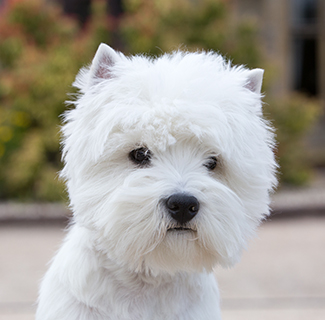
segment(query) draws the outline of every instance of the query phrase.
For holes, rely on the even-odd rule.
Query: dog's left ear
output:
[[[103,43],[101,43],[98,48],[96,53],[93,59],[89,72],[89,84],[88,82],[89,87],[105,79],[112,78],[111,69],[117,61],[121,59],[121,54],[115,51],[107,45]]]
[[[247,82],[245,85],[246,88],[255,93],[259,94],[261,93],[262,83],[264,71],[265,70],[261,69],[256,68],[258,69],[254,69],[248,72]]]

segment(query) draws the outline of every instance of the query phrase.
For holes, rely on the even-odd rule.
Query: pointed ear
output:
[[[246,82],[245,88],[246,88],[255,93],[256,93],[260,94],[261,92],[262,83],[264,71],[263,69],[254,69],[248,72],[247,83]]]
[[[112,77],[111,72],[111,68],[120,58],[120,54],[115,51],[107,45],[103,43],[101,43],[98,48],[91,65],[89,73],[89,86],[93,85],[100,82],[101,80],[108,79]]]

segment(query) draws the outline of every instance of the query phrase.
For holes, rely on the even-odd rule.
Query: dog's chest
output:
[[[216,284],[209,275],[205,275],[210,279],[203,278],[192,281],[192,277],[187,281],[184,279],[178,279],[157,285],[141,283],[141,285],[133,283],[129,283],[129,287],[113,284],[110,288],[105,299],[101,301],[101,309],[106,315],[103,320],[113,319],[120,320],[186,320],[205,320],[220,319],[219,311],[218,292]]]

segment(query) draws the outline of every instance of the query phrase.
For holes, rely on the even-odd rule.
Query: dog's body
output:
[[[75,103],[76,108],[67,112],[63,129],[65,166],[61,174],[67,181],[74,219],[65,243],[55,258],[42,284],[36,320],[173,320],[205,320],[220,319],[219,299],[217,285],[212,272],[214,265],[229,267],[239,260],[242,250],[260,222],[268,214],[269,192],[276,185],[275,172],[276,166],[272,150],[274,145],[272,131],[262,118],[260,93],[263,71],[259,69],[250,71],[242,67],[231,67],[218,55],[210,53],[176,53],[151,60],[141,56],[128,58],[101,44],[90,68],[82,70],[75,82],[81,93]]]
[[[90,245],[92,241],[86,229],[74,226],[66,242],[55,259],[42,285],[41,300],[37,319],[77,320],[106,320],[110,319],[129,320],[149,320],[160,319],[177,320],[219,319],[219,307],[217,287],[213,274],[204,273],[191,274],[181,273],[172,276],[168,275],[152,276],[140,273],[136,274],[107,259],[104,255],[94,251]]]

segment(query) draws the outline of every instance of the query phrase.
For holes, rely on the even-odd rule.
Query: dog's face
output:
[[[96,247],[118,263],[140,272],[147,271],[157,274],[161,272],[174,273],[180,271],[192,272],[212,269],[217,263],[228,267],[237,261],[247,241],[263,217],[268,214],[268,193],[276,183],[274,172],[276,166],[272,151],[273,137],[265,121],[261,119],[260,90],[262,74],[260,70],[251,71],[227,66],[220,56],[204,54],[183,54],[179,53],[152,61],[142,57],[127,58],[102,44],[89,71],[81,71],[76,84],[82,92],[75,109],[66,113],[66,123],[63,128],[65,167],[62,174],[66,179],[76,222],[92,231]]]

